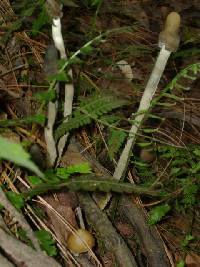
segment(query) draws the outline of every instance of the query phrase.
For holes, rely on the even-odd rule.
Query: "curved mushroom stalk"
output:
[[[47,126],[45,129],[45,137],[47,145],[47,149],[49,156],[49,162],[52,167],[55,163],[57,158],[57,166],[61,158],[62,154],[64,148],[68,137],[68,133],[61,137],[57,145],[54,139],[53,131],[53,127],[55,122],[57,111],[57,101],[53,102],[49,101]],[[68,60],[67,58],[62,32],[61,18],[62,16],[62,5],[58,4],[56,0],[47,0],[46,3],[47,8],[52,18],[52,37],[56,48],[60,54],[60,58]],[[65,91],[64,110],[63,117],[66,122],[71,115],[72,111],[72,107],[74,92],[74,87],[72,83],[65,83]],[[68,72],[68,75],[73,79],[73,76],[71,68]],[[57,93],[59,93],[59,88],[58,84],[54,81],[57,85],[56,84],[57,89]]]

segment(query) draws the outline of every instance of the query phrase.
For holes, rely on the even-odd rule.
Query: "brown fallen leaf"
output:
[[[187,255],[185,261],[187,267],[199,267],[200,265],[200,256],[194,253],[191,253]]]

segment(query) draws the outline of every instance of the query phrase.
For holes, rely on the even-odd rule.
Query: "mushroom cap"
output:
[[[95,245],[95,240],[92,234],[88,231],[84,229],[78,229],[76,232],[76,234],[70,234],[67,240],[67,245],[70,250],[75,253],[81,253],[86,252],[90,249]],[[87,243],[88,247],[87,247],[85,243]]]
[[[140,155],[140,159],[142,159],[144,161],[149,163],[155,160],[156,156],[153,150],[151,149],[147,149],[143,148],[142,150],[141,148]]]
[[[164,30],[160,33],[159,38],[159,47],[162,47],[164,44],[166,49],[172,52],[175,52],[178,48],[180,40],[179,33],[180,23],[181,19],[179,14],[176,12],[170,12],[166,19],[165,26]]]

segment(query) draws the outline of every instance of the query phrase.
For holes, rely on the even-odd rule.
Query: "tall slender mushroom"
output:
[[[62,154],[64,148],[68,137],[68,132],[58,140],[57,148],[56,145],[53,134],[53,128],[55,121],[57,110],[57,104],[50,101],[48,108],[48,119],[47,126],[45,129],[45,137],[47,145],[47,149],[51,166],[55,165],[56,157],[57,159],[57,166],[61,158]],[[53,0],[47,0],[46,3],[47,8],[52,18],[52,37],[56,48],[60,54],[60,58],[68,60],[67,58],[62,32],[61,18],[62,16],[62,6],[57,1]],[[72,112],[72,107],[74,92],[74,88],[73,83],[65,83],[65,91],[64,110],[63,114],[65,123],[68,120]],[[72,71],[71,68],[68,72],[68,75],[73,79]],[[51,84],[54,84],[55,80],[54,82]]]
[[[139,106],[138,111],[133,124],[130,130],[127,142],[122,152],[114,173],[113,176],[116,180],[124,179],[127,169],[132,151],[136,138],[137,133],[141,125],[146,113],[149,109],[151,104],[152,99],[156,91],[159,82],[163,73],[169,57],[171,52],[175,52],[178,48],[180,40],[179,34],[180,20],[180,15],[175,12],[171,12],[166,19],[164,30],[160,33],[159,38],[159,46],[161,49],[152,72],[145,89]],[[110,195],[107,195],[107,198],[103,201],[101,200],[101,208],[103,209],[106,205],[110,199]]]

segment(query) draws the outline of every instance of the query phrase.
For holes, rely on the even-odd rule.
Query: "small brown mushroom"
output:
[[[140,159],[141,159],[146,162],[150,163],[150,162],[154,161],[156,156],[152,149],[142,149],[140,152]]]
[[[76,234],[73,233],[69,235],[68,239],[67,240],[67,245],[70,250],[75,253],[81,253],[89,251],[89,247],[91,250],[95,244],[95,240],[92,234],[88,231],[80,228],[76,232]],[[87,247],[86,245],[87,243]]]

